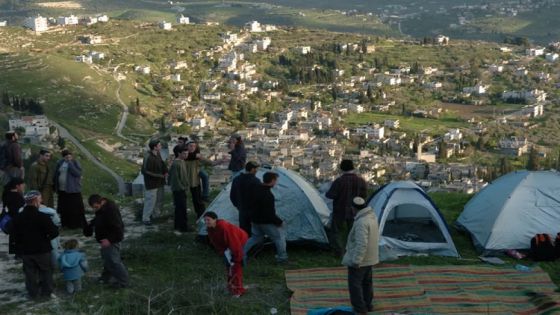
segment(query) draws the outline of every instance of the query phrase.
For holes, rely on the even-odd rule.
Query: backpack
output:
[[[8,144],[7,142],[3,142],[0,146],[0,170],[5,170],[9,165],[9,163],[7,153]]]
[[[4,209],[0,215],[0,230],[2,230],[5,234],[9,234],[8,227],[8,226],[12,218],[11,217],[7,212]]]
[[[531,239],[531,243],[530,254],[531,258],[536,261],[550,261],[556,259],[556,250],[553,244],[551,236],[548,234],[542,233],[544,234],[537,234]]]

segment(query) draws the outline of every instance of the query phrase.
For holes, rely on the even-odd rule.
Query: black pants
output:
[[[346,243],[347,237],[352,227],[354,219],[332,219],[331,226],[329,235],[330,243],[331,247],[341,256],[343,255],[344,251],[344,247]]]
[[[111,278],[114,278],[119,285],[124,286],[129,286],[129,276],[126,268],[123,263],[121,259],[120,250],[120,243],[112,243],[109,247],[101,248],[101,255],[103,262],[103,269],[101,279],[106,282],[109,282]]]
[[[190,190],[192,197],[192,201],[195,212],[196,212],[197,220],[201,217],[205,210],[205,206],[203,200],[202,201],[201,189],[200,185],[196,187],[191,187]]]
[[[366,313],[370,310],[372,310],[373,293],[372,270],[372,266],[367,266],[356,268],[348,267],[348,284],[351,303],[355,312],[360,313]]]
[[[174,216],[174,228],[177,230],[186,230],[188,225],[187,212],[187,195],[186,191],[183,190],[179,191],[173,191],[173,201],[175,209]]]
[[[249,212],[250,211],[241,209],[240,211],[239,209],[239,227],[245,231],[248,235],[250,238],[251,234],[251,220],[249,214]]]
[[[28,293],[31,298],[35,298],[40,295],[49,297],[54,288],[53,275],[53,268],[51,258],[51,251],[43,254],[26,255],[22,255],[23,267],[25,278],[25,285]]]

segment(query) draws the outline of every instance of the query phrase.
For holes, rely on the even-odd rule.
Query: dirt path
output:
[[[23,313],[32,314],[34,310],[44,310],[46,305],[58,305],[64,300],[65,296],[63,285],[62,274],[58,269],[54,271],[55,289],[55,294],[60,298],[40,303],[29,301],[26,297],[26,293],[22,268],[22,264],[14,259],[12,255],[8,255],[8,236],[0,231],[0,300],[3,305],[12,304],[16,306],[12,313]],[[89,280],[84,281],[85,291],[89,282],[94,282],[100,273],[101,260],[99,253],[99,246],[93,237],[87,238],[83,236],[79,230],[61,231],[61,243],[71,238],[77,238],[80,242],[81,250],[85,252],[90,266],[90,271],[86,273],[84,277]],[[129,208],[122,208],[121,212],[125,227],[125,239],[122,246],[126,248],[128,240],[134,239],[140,237],[148,231],[158,231],[160,225],[155,225],[147,228],[139,222],[135,222],[135,215],[133,210]],[[88,220],[92,218],[92,213],[87,213]]]

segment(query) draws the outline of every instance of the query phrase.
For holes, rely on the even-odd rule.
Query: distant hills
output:
[[[339,1],[329,0],[254,0],[232,1],[213,0],[207,1],[128,0],[80,0],[60,1],[38,0],[0,0],[0,18],[9,18],[10,23],[19,23],[25,15],[41,13],[45,15],[74,14],[97,12],[106,13],[115,18],[150,20],[165,18],[180,12],[191,17],[194,22],[207,20],[234,25],[241,25],[248,21],[256,19],[262,22],[267,23],[344,32],[384,35],[393,37],[406,36],[421,38],[438,34],[444,34],[454,38],[487,40],[501,42],[508,37],[525,37],[534,43],[541,44],[560,40],[560,26],[557,22],[557,18],[560,14],[560,2],[555,0],[536,0],[514,1],[500,0],[490,1],[468,0],[435,0],[431,1],[389,0],[374,1],[356,0]]]

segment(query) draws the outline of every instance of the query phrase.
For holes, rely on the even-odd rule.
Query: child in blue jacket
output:
[[[69,294],[72,294],[81,290],[81,278],[88,269],[88,264],[84,253],[78,251],[78,241],[75,239],[70,239],[63,244],[64,252],[58,257],[59,266],[63,274],[64,279],[66,282],[66,289]]]

